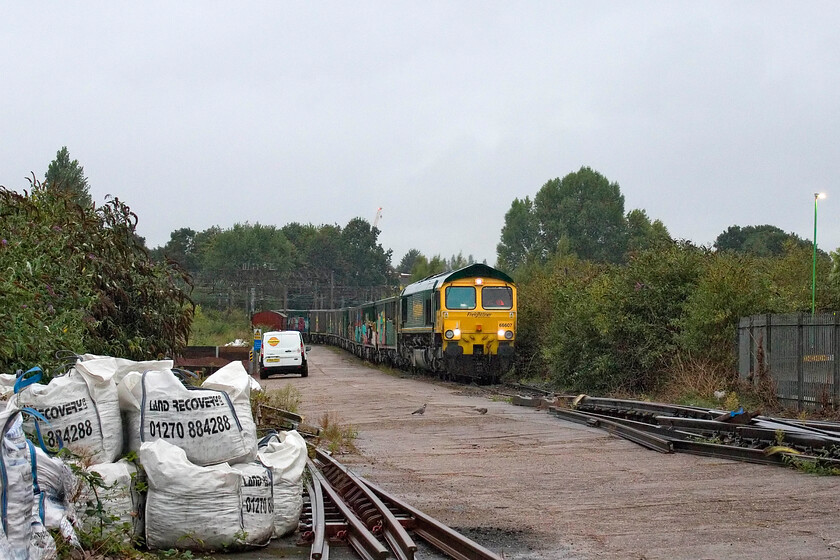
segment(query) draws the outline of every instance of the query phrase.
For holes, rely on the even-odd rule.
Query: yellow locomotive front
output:
[[[513,360],[516,328],[516,288],[511,278],[495,269],[487,267],[483,274],[461,277],[454,275],[439,286],[440,305],[437,310],[435,329],[441,338],[446,369],[450,375],[472,377],[482,380],[494,381],[511,366]]]

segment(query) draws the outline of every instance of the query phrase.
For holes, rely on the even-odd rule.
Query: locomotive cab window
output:
[[[468,309],[475,309],[476,305],[476,297],[475,288],[471,286],[448,286],[445,291],[445,298],[446,308],[451,310]]]
[[[486,286],[482,288],[481,298],[482,296],[482,305],[484,309],[512,309],[512,288],[505,286]]]

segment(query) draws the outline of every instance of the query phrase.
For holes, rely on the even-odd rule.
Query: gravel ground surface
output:
[[[511,560],[586,559],[840,559],[840,478],[808,475],[785,469],[681,454],[661,455],[595,429],[559,420],[543,411],[516,406],[494,399],[482,388],[437,382],[427,378],[386,373],[334,348],[314,346],[310,354],[309,377],[283,376],[260,382],[267,390],[291,383],[302,392],[302,411],[308,423],[317,424],[324,413],[333,413],[358,429],[357,453],[338,456],[339,461],[420,509]],[[410,414],[425,402],[424,415]],[[487,414],[478,414],[476,408],[487,408]]]

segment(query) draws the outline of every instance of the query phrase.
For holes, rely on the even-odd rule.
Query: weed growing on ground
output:
[[[299,389],[292,384],[288,384],[279,389],[265,390],[251,393],[252,412],[256,415],[256,409],[259,404],[266,405],[284,410],[288,412],[298,413],[301,403],[302,395]]]
[[[318,446],[324,447],[333,454],[346,453],[355,451],[354,441],[358,435],[357,429],[351,425],[342,425],[340,417],[334,412],[324,413],[321,419],[321,428],[318,440]]]
[[[810,460],[802,459],[792,455],[786,455],[783,460],[789,466],[804,473],[820,476],[840,476],[840,468],[835,466],[822,463],[818,460]]]
[[[737,410],[740,406],[740,401],[736,392],[734,391],[729,391],[726,396],[723,405],[725,410],[733,411]]]
[[[654,397],[657,401],[670,402],[686,406],[697,406],[711,408],[721,408],[721,403],[715,396],[715,392],[726,391],[732,383],[732,375],[715,364],[701,360],[676,358],[674,366],[667,380]]]

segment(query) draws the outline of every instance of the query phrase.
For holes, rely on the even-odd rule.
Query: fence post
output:
[[[836,409],[840,404],[840,365],[838,362],[838,347],[840,344],[840,315],[836,311],[834,314],[832,339],[831,358],[833,362],[833,399],[832,404]]]
[[[752,381],[752,385],[755,386],[756,382],[755,359],[755,354],[756,350],[755,346],[754,327],[754,322],[755,316],[749,316],[749,325],[746,330],[747,341],[748,345],[748,362],[747,379]]]
[[[771,375],[772,369],[771,365],[772,355],[772,314],[766,314],[766,328],[765,330],[766,334],[764,344],[764,366],[765,370],[763,373],[768,377]]]
[[[797,411],[802,413],[804,402],[803,403],[804,378],[803,364],[804,356],[804,328],[803,323],[802,314],[801,312],[797,314],[797,360],[796,364],[797,384]]]

